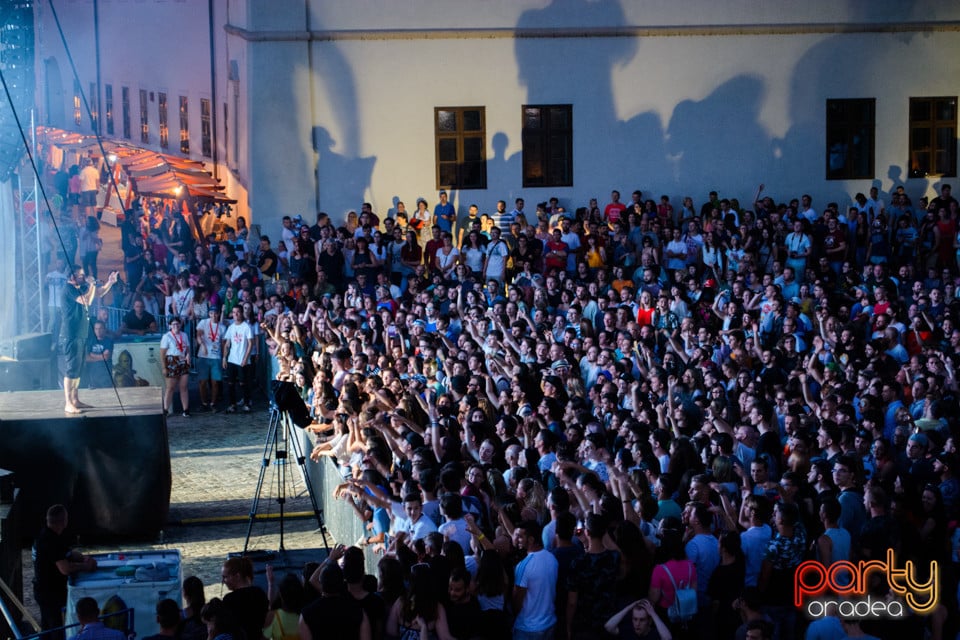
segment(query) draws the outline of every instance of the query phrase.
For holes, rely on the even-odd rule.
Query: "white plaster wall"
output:
[[[313,174],[314,170],[309,101],[309,74],[307,69],[306,42],[284,42],[258,43],[248,48],[248,65],[250,80],[250,91],[247,95],[249,155],[249,194],[252,217],[263,225],[264,233],[275,235],[279,227],[279,219],[284,215],[302,214],[308,219],[313,218],[316,212]]]
[[[420,194],[435,202],[433,107],[485,105],[487,119],[488,189],[456,195],[458,205],[477,202],[484,211],[502,197],[509,202],[520,193],[531,203],[557,194],[568,206],[581,206],[594,194],[603,201],[611,188],[669,194],[674,201],[687,194],[701,200],[712,187],[746,203],[760,181],[775,198],[786,200],[808,190],[820,200],[848,201],[851,194],[869,188],[871,181],[825,181],[824,147],[825,100],[829,98],[876,97],[876,184],[886,190],[906,174],[909,97],[957,94],[959,37],[955,32],[918,35],[878,34],[770,36],[718,36],[629,39],[563,39],[369,40],[314,43],[315,58],[336,63],[315,68],[317,124],[330,132],[331,152],[320,160],[321,207],[336,216],[368,199],[378,211],[386,211],[398,196],[409,204]],[[574,187],[522,190],[520,170],[520,105],[525,104],[573,103],[574,116]],[[344,186],[344,176],[373,163],[369,184]],[[911,179],[906,185],[916,196],[929,191],[933,183]],[[493,142],[507,136],[505,153]]]
[[[767,0],[621,0],[408,0],[401,2],[389,0],[309,0],[312,11],[325,28],[351,30],[439,28],[514,28],[528,17],[533,24],[543,27],[566,27],[626,25],[645,26],[829,23],[856,21],[883,22],[910,20],[955,20],[960,18],[960,4],[936,0],[811,0],[807,2],[771,2]]]

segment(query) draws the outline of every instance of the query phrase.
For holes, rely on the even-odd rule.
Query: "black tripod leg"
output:
[[[278,430],[277,435],[278,446],[275,452],[277,468],[277,502],[279,506],[279,520],[280,534],[278,550],[281,554],[285,551],[284,538],[286,489],[289,439],[288,426],[289,421],[287,415],[278,411],[279,419],[283,427],[282,431]]]
[[[327,531],[323,519],[322,510],[319,505],[306,469],[304,450],[302,442],[296,437],[298,433],[292,430],[288,432],[288,441],[292,443],[293,451],[305,482],[318,527],[321,532],[325,549],[329,553],[330,549],[327,539]]]
[[[279,422],[279,412],[271,412],[270,422],[267,435],[257,484],[249,514],[248,525],[243,548],[243,556],[247,553],[253,526],[256,519],[266,471],[270,463],[270,453],[276,449],[277,441],[277,429]]]

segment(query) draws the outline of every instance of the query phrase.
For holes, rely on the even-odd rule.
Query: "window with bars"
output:
[[[573,186],[572,142],[573,138],[572,115],[572,105],[527,105],[522,107],[522,153],[523,187]]]
[[[827,99],[826,112],[826,180],[874,178],[875,121],[875,98],[867,99]]]
[[[909,164],[909,177],[937,176],[944,177],[955,177],[957,173],[957,96],[951,97],[919,97],[910,99]]]
[[[128,87],[122,87],[121,91],[122,107],[122,124],[123,136],[126,140],[131,138],[131,123],[130,100],[130,91]]]
[[[228,105],[225,101],[223,104],[223,145],[224,157],[223,162],[229,166],[230,153],[229,134],[230,131],[229,126],[229,114]]]
[[[163,92],[158,92],[158,118],[159,126],[160,146],[163,148],[169,148],[168,114],[168,107],[167,94]]]
[[[435,112],[436,171],[438,189],[486,189],[485,124],[485,107],[436,107]]]
[[[211,121],[211,103],[209,99],[201,99],[200,103],[201,107],[201,151],[203,156],[208,157],[212,157],[212,147],[211,140],[212,136]]]
[[[75,124],[78,126],[82,124],[82,109],[81,86],[79,80],[74,80],[73,89],[73,116]]]
[[[189,154],[190,150],[189,131],[188,104],[188,100],[186,96],[179,96],[179,103],[180,137],[180,152],[184,154]]]
[[[92,131],[96,133],[99,132],[99,124],[98,97],[97,86],[95,82],[91,82],[88,97],[89,106],[90,110],[91,126]]]
[[[107,135],[114,135],[114,125],[113,102],[113,90],[111,84],[105,84],[105,105],[106,131]]]
[[[140,141],[145,144],[150,144],[149,122],[148,111],[148,94],[146,90],[140,88],[139,92],[140,110]]]

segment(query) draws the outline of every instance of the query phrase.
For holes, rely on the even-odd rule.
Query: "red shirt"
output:
[[[566,242],[549,240],[546,245],[545,258],[545,267],[547,270],[554,269],[565,270],[567,262],[566,256],[562,257],[556,256],[551,252],[558,251],[568,252],[570,250]]]
[[[637,324],[642,327],[643,326],[652,324],[652,318],[655,311],[655,307],[650,307],[649,309],[645,309],[641,307],[638,311],[637,320]]]
[[[425,263],[428,268],[433,268],[436,254],[443,245],[442,239],[437,240],[431,239],[426,244],[424,252],[425,256]]]
[[[609,203],[604,210],[604,214],[607,219],[615,223],[618,222],[621,214],[627,207],[622,203],[616,202],[618,203]]]

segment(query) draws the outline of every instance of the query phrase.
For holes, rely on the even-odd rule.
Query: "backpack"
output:
[[[688,580],[685,585],[679,588],[666,563],[664,563],[663,567],[675,590],[675,598],[673,603],[668,609],[668,615],[671,622],[676,623],[686,623],[692,620],[698,609],[698,597],[696,589],[689,587],[693,579],[693,567],[690,568]]]

